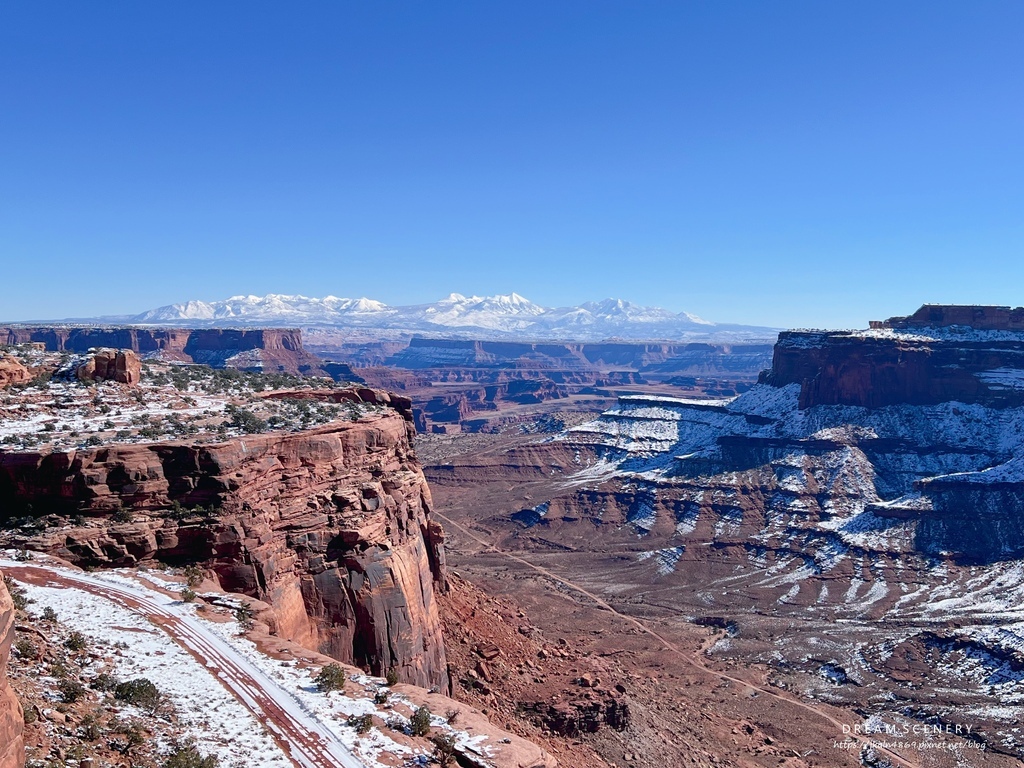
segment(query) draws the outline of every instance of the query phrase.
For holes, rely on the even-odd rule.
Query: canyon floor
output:
[[[663,584],[640,582],[633,566],[635,556],[623,557],[620,545],[573,541],[572,537],[515,524],[513,515],[557,494],[565,480],[556,472],[546,479],[509,463],[510,449],[536,444],[538,436],[520,429],[492,435],[433,435],[417,437],[417,449],[432,487],[436,514],[448,531],[448,562],[457,576],[446,602],[446,629],[453,666],[470,667],[479,655],[466,650],[492,645],[502,649],[483,686],[464,679],[454,695],[493,709],[504,725],[544,744],[565,766],[617,765],[650,768],[680,765],[795,766],[896,765],[925,767],[1018,765],[1017,759],[942,728],[906,721],[907,732],[857,734],[867,711],[857,705],[858,691],[835,695],[836,685],[817,670],[784,670],[762,663],[767,651],[787,643],[813,654],[815,642],[876,631],[870,622],[839,624],[811,612],[759,610],[740,603],[734,608],[744,616],[742,641],[734,642],[732,624],[723,620],[693,621],[705,588],[699,573]],[[591,733],[556,734],[539,713],[544,702],[594,710],[609,704],[611,691],[619,691],[631,714],[631,724],[621,731],[606,724]],[[454,480],[448,470],[462,458],[478,470]]]

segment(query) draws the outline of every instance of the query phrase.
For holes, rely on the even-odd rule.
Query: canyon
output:
[[[546,629],[594,651],[625,647],[630,655],[679,680],[693,679],[685,664],[673,663],[669,646],[695,648],[702,663],[719,672],[742,669],[776,691],[791,691],[825,711],[834,706],[882,734],[931,724],[971,724],[971,738],[941,748],[972,765],[1013,764],[1024,752],[1016,727],[1024,700],[1024,578],[1019,559],[1024,555],[1024,475],[1020,470],[1024,416],[1020,399],[1024,335],[1013,328],[1010,309],[924,307],[916,316],[957,319],[950,324],[904,326],[900,319],[862,331],[781,333],[770,371],[739,397],[698,399],[644,394],[626,395],[598,418],[549,435],[482,436],[464,451],[440,436],[419,446],[440,512],[449,531],[449,562],[491,592],[544,610]],[[830,729],[806,721],[787,729],[752,702],[727,701],[727,709],[761,729],[774,722],[773,740],[836,766],[856,757],[825,747]],[[553,577],[583,605],[598,599],[664,638],[663,653],[651,656],[584,607],[560,612],[549,588]],[[691,706],[707,697],[687,690],[688,704],[669,692],[647,698],[633,690],[634,712]],[[639,764],[655,766],[680,754],[654,742],[634,755]],[[978,313],[997,318],[998,327],[964,327]],[[665,726],[677,742],[691,738],[683,727]],[[607,627],[599,645],[587,637],[596,625]]]

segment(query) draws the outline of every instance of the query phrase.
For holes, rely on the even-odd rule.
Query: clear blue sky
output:
[[[924,301],[1024,304],[1024,10],[1022,2],[548,2],[58,2],[8,0],[0,10],[0,319],[47,318],[133,312],[180,300],[266,292],[367,296],[390,303],[424,303],[449,293],[518,292],[542,304],[563,305],[612,296],[729,321],[786,326],[862,326],[870,318],[911,311]]]

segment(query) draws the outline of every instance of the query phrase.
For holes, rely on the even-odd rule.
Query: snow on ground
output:
[[[145,618],[106,599],[76,588],[47,588],[26,584],[26,589],[36,608],[53,607],[62,623],[87,635],[98,645],[119,646],[114,659],[118,676],[126,679],[146,677],[171,699],[187,735],[195,738],[201,750],[218,755],[222,765],[241,768],[255,764],[275,768],[293,765],[260,723],[207,669]],[[204,632],[230,647],[259,676],[265,676],[285,692],[286,700],[274,699],[284,710],[315,720],[369,768],[387,765],[379,761],[386,752],[407,759],[427,752],[398,743],[377,727],[361,735],[345,723],[351,715],[374,714],[386,721],[408,722],[408,718],[393,710],[393,704],[404,704],[415,710],[405,697],[391,691],[387,704],[375,705],[372,696],[383,687],[385,681],[360,674],[351,679],[368,691],[366,698],[354,698],[337,691],[326,694],[319,692],[313,679],[320,667],[300,666],[296,660],[283,661],[265,655],[241,631],[237,622],[217,622],[202,616],[196,603],[185,603],[154,590],[153,585],[176,592],[184,586],[150,571],[95,572],[90,574],[48,565],[38,560],[33,564],[102,586],[128,587],[164,609],[201,626]],[[435,714],[431,725],[454,736],[458,744],[486,757],[492,750],[482,737],[454,728]],[[9,559],[0,559],[0,568],[24,565]]]
[[[150,622],[129,610],[83,590],[68,588],[49,588],[23,584],[36,609],[52,607],[64,625],[77,629],[112,655],[117,676],[125,680],[144,677],[152,681],[171,701],[187,736],[194,737],[201,752],[217,755],[221,765],[243,768],[256,764],[268,768],[291,768],[292,764],[256,718],[225,689],[212,674]]]

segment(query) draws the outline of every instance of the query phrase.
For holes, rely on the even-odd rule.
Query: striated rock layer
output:
[[[25,752],[23,738],[23,717],[20,705],[6,678],[6,668],[14,633],[14,606],[0,574],[0,768],[21,768],[25,763]]]
[[[403,681],[425,686],[448,686],[446,660],[434,594],[445,585],[444,533],[431,518],[431,496],[411,445],[411,407],[407,400],[366,389],[356,393],[363,402],[389,403],[355,422],[336,422],[304,432],[258,434],[207,446],[180,442],[110,446],[64,453],[0,453],[0,509],[75,515],[79,524],[11,539],[11,543],[48,551],[84,566],[125,566],[153,559],[173,564],[204,563],[215,572],[224,588],[257,597],[275,606],[277,634],[379,674],[393,667]]]
[[[324,375],[320,359],[303,348],[300,330],[294,329],[151,329],[131,327],[45,327],[12,326],[0,328],[0,344],[42,343],[48,351],[86,352],[97,347],[126,349],[142,355],[157,354],[166,359],[248,370],[283,371],[295,374]]]

